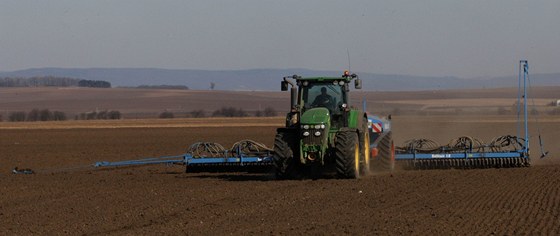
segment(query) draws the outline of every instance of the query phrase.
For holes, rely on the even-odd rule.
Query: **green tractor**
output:
[[[284,179],[290,179],[306,177],[315,177],[326,172],[335,172],[338,178],[357,178],[370,173],[370,161],[372,153],[386,153],[378,159],[384,159],[385,163],[393,157],[391,153],[392,144],[390,137],[390,131],[375,135],[370,128],[371,123],[366,112],[353,107],[349,106],[349,99],[350,85],[353,79],[355,89],[361,89],[361,81],[356,74],[350,74],[346,71],[342,77],[321,77],[303,78],[296,75],[284,78],[281,84],[282,91],[287,91],[291,84],[291,111],[287,114],[285,127],[278,128],[274,143],[274,154],[273,159],[277,178]],[[382,150],[373,150],[380,141],[383,141]],[[369,138],[372,134],[378,137],[373,143]]]

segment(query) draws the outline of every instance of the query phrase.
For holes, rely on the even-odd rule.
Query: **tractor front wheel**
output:
[[[289,145],[295,143],[296,136],[288,133],[277,133],[274,143],[274,148],[273,163],[275,167],[276,173],[276,178],[281,179],[289,179],[296,178],[298,173],[296,169],[297,165],[292,148],[293,145]]]
[[[336,137],[335,146],[335,152],[336,168],[337,174],[339,178],[359,178],[360,174],[360,156],[361,158],[358,138],[358,134],[355,132],[339,132]]]

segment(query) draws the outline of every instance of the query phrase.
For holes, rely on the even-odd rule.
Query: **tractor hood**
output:
[[[327,108],[321,107],[316,107],[318,108],[313,108],[306,111],[301,115],[301,123],[304,124],[329,124],[330,122],[330,118],[329,111]]]

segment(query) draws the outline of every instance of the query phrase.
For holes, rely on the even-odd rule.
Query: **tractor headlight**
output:
[[[319,131],[317,131],[313,134],[318,137],[319,136],[321,135],[321,132]]]
[[[303,131],[303,136],[307,137],[308,136],[311,134],[307,131],[305,131],[304,133]]]
[[[308,86],[309,81],[308,83],[308,81],[304,81],[303,84],[303,86]]]
[[[346,83],[343,81],[339,81],[339,85],[342,86]]]
[[[321,129],[325,129],[327,127],[323,124],[321,124],[320,127]]]
[[[316,129],[321,129],[321,125],[318,124],[313,127]]]
[[[309,129],[309,125],[303,125],[302,128],[305,129]]]

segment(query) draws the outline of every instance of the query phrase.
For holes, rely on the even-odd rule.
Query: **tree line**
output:
[[[202,109],[193,110],[187,114],[187,117],[195,118],[216,117],[247,117],[251,116],[251,113],[246,111],[241,108],[229,107],[223,107],[221,108],[209,113]],[[258,110],[253,113],[253,116],[258,117],[273,117],[278,115],[275,109],[271,107],[268,107],[263,110]],[[170,118],[175,118],[175,113],[166,110],[159,114],[159,118],[167,119]]]
[[[48,109],[37,109],[35,108],[28,112],[22,111],[16,111],[12,112],[7,116],[7,120],[12,122],[33,121],[64,121],[68,119],[66,113],[59,111],[51,111]],[[121,119],[122,117],[120,111],[112,110],[103,110],[101,111],[95,111],[91,112],[81,113],[75,116],[74,120],[98,120]],[[2,115],[0,115],[0,121],[4,121]]]
[[[22,121],[62,121],[67,120],[66,114],[64,112],[58,111],[51,111],[48,109],[32,109],[31,111],[27,112],[22,111],[18,111],[10,113],[8,117],[9,121],[15,122]]]
[[[117,120],[122,118],[122,115],[120,111],[112,110],[104,110],[100,111],[95,111],[91,112],[81,113],[80,114],[75,116],[75,120]]]
[[[66,77],[46,76],[39,76],[35,77],[0,77],[0,87],[81,87],[104,88],[111,88],[111,83],[106,81],[98,80],[88,80],[73,78]]]

